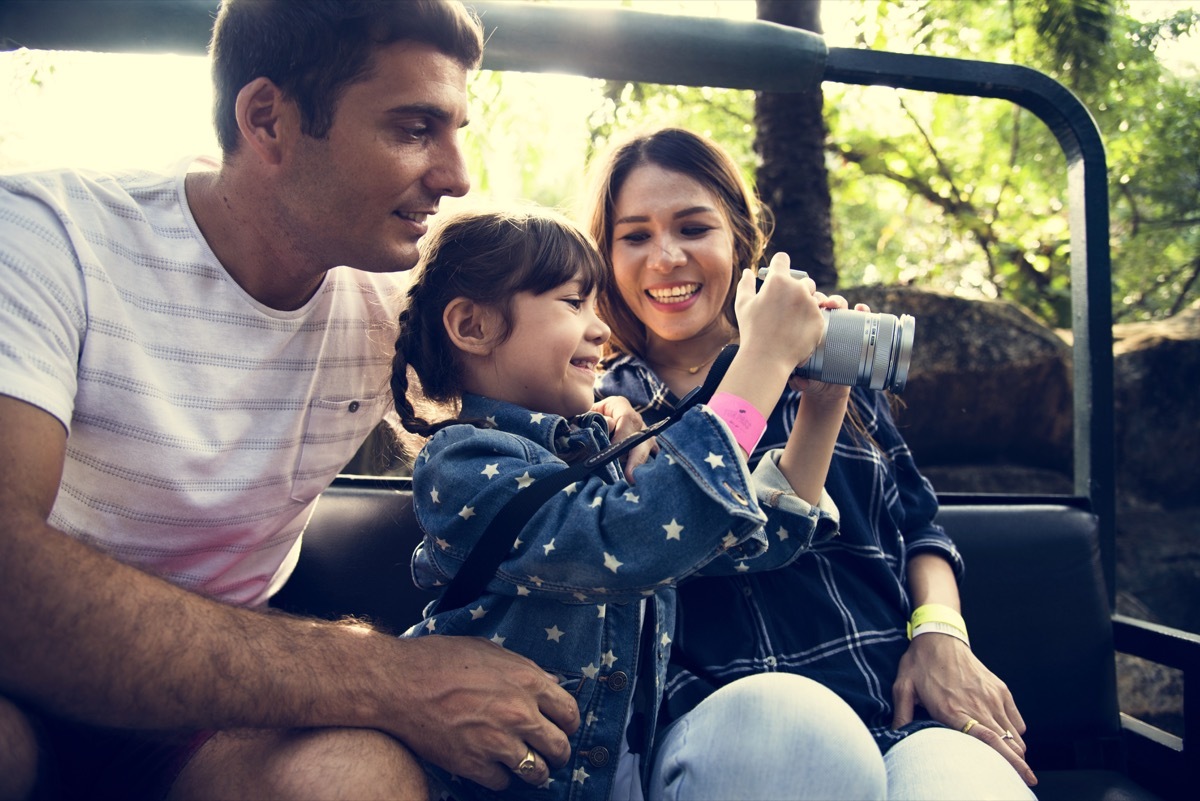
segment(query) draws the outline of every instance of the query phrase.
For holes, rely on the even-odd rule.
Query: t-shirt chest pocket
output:
[[[327,399],[316,399],[310,403],[299,448],[300,453],[293,476],[292,499],[301,502],[309,502],[318,495],[353,456],[370,431],[382,417],[386,395],[379,395],[374,397]]]

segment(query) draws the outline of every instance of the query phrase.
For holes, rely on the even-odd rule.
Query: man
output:
[[[467,122],[466,75],[481,59],[481,26],[454,0],[373,1],[225,0],[216,21],[212,50],[221,163],[183,165],[177,175],[48,173],[0,178],[0,618],[0,798],[27,796],[37,780],[43,792],[94,797],[422,797],[427,793],[421,758],[493,788],[504,788],[529,748],[562,765],[579,715],[572,698],[531,662],[484,641],[435,637],[401,641],[356,624],[330,624],[268,612],[265,604],[295,564],[299,534],[319,494],[383,415],[399,273],[416,265],[417,243],[442,197],[464,195],[469,185],[457,136]]]

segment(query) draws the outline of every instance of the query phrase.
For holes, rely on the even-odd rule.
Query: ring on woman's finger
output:
[[[970,718],[964,725],[960,730],[962,733],[967,734],[978,722],[975,718]]]
[[[1011,731],[1006,729],[1001,736],[1001,740],[1009,740],[1016,739]]]
[[[516,773],[523,777],[530,775],[536,770],[536,755],[532,748],[528,748],[524,757],[513,770]]]

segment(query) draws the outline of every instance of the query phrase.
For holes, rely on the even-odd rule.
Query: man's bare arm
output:
[[[46,524],[60,481],[67,436],[55,418],[23,402],[0,396],[0,653],[0,693],[21,698],[53,712],[91,723],[153,729],[331,726],[368,727],[389,732],[425,758],[490,786],[503,786],[509,776],[502,766],[519,760],[528,744],[558,765],[568,758],[567,732],[579,725],[575,702],[531,661],[485,642],[464,638],[429,637],[403,641],[359,625],[335,624],[243,609],[203,598],[123,564]]]

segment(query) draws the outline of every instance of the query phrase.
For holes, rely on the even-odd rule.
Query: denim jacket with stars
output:
[[[795,496],[770,459],[751,476],[727,427],[705,406],[697,406],[658,437],[661,453],[637,469],[631,485],[613,463],[551,497],[515,537],[514,546],[480,599],[461,609],[442,612],[413,627],[405,636],[433,634],[481,636],[535,660],[577,698],[582,724],[571,738],[572,755],[567,766],[552,771],[548,782],[537,789],[515,778],[503,798],[608,800],[630,711],[643,707],[628,730],[630,744],[651,743],[674,629],[675,584],[693,574],[725,575],[779,567],[836,530],[836,510],[827,498],[816,508]],[[483,427],[456,424],[434,434],[420,454],[413,471],[415,512],[425,536],[412,557],[414,581],[427,590],[447,584],[498,510],[517,492],[566,467],[561,455],[596,452],[609,444],[605,419],[589,412],[571,424],[564,418],[469,394],[463,401],[462,418],[482,421]],[[465,797],[492,798],[497,794],[433,768],[433,773]]]

